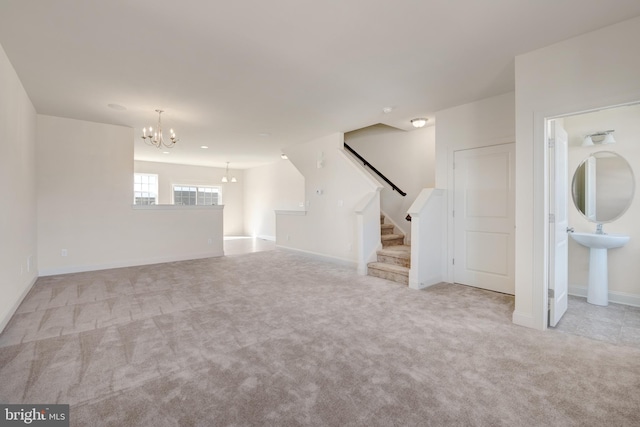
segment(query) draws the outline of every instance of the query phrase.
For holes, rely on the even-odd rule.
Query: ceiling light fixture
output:
[[[160,109],[155,110],[158,114],[158,123],[156,131],[153,131],[153,127],[149,127],[149,135],[147,135],[147,129],[143,127],[143,135],[141,136],[147,145],[152,145],[158,148],[164,147],[168,148],[172,148],[178,140],[173,130],[174,129],[170,129],[170,142],[166,142],[164,141],[161,123],[161,114],[165,111]]]
[[[590,146],[597,144],[605,145],[606,144],[612,144],[616,142],[613,136],[614,130],[609,130],[605,131],[602,131],[587,135],[584,137],[582,145],[583,147]]]
[[[428,120],[427,118],[416,118],[411,120],[411,124],[416,128],[421,128],[425,126]]]
[[[222,178],[221,182],[224,183],[230,182],[232,183],[236,183],[237,181],[237,179],[233,175],[229,181],[229,163],[231,162],[226,162],[227,166],[226,167],[226,173]]]
[[[284,153],[282,153],[280,157],[282,158],[280,159],[287,160],[288,158],[288,156]]]

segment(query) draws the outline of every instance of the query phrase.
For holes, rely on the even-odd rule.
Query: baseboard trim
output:
[[[294,252],[303,254],[309,256],[314,259],[352,268],[357,270],[358,265],[357,261],[336,257],[328,255],[285,246],[277,245],[276,244],[276,248]]]
[[[102,264],[77,266],[55,268],[43,269],[39,269],[39,276],[42,277],[65,274],[103,270],[131,267],[171,262],[185,261],[190,260],[219,257],[224,256],[224,251],[202,254],[197,254],[182,256],[174,256],[150,258],[142,260],[125,261]]]
[[[419,282],[415,280],[411,280],[411,274],[410,272],[409,288],[417,290],[425,289],[434,285],[441,283],[443,283],[442,277],[440,275],[436,276],[433,276],[429,278],[424,282]]]
[[[543,330],[546,328],[541,328],[540,325],[535,322],[534,318],[530,315],[524,314],[514,311],[512,317],[512,322],[517,325],[526,327],[539,330]]]
[[[2,333],[12,318],[15,314],[20,305],[29,293],[36,282],[39,276],[35,276],[31,281],[29,285],[25,287],[25,288],[17,300],[11,308],[7,314],[0,322],[0,333]]]
[[[640,295],[616,291],[608,291],[608,298],[609,302],[637,307],[640,307]],[[569,285],[568,290],[569,295],[577,296],[586,298],[588,294],[588,286],[573,285]]]

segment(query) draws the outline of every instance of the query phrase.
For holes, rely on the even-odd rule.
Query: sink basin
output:
[[[601,234],[591,233],[575,232],[569,234],[573,239],[580,244],[587,247],[597,249],[610,249],[622,247],[629,242],[630,238],[629,236],[618,234]]]
[[[569,234],[575,241],[584,246],[590,248],[588,288],[587,302],[595,305],[608,306],[608,266],[607,255],[608,249],[620,248],[630,241],[630,236],[615,234],[606,234],[575,232]]]

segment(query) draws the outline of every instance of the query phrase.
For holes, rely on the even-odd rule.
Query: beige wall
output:
[[[436,112],[436,188],[448,190],[446,194],[446,219],[447,237],[446,242],[447,260],[453,259],[454,241],[452,213],[454,200],[453,187],[453,163],[455,151],[515,142],[515,94],[511,92],[502,95]],[[451,262],[449,261],[444,269],[446,273],[445,280],[450,282],[454,280]]]
[[[640,218],[640,203],[638,199],[638,190],[640,186],[640,104],[609,109],[564,118],[564,126],[569,136],[568,162],[569,184],[575,171],[582,161],[592,153],[599,151],[613,151],[624,157],[630,164],[635,173],[636,189],[635,197],[628,211],[618,219],[603,226],[606,233],[621,233],[631,236],[630,241],[625,247],[609,251],[608,257],[609,265],[609,289],[616,301],[640,304],[640,283],[637,279],[640,275],[640,237],[640,224],[636,218]],[[570,292],[580,295],[585,295],[588,281],[589,250],[569,238],[569,278]],[[595,224],[588,222],[576,208],[570,192],[567,196],[569,200],[569,226],[578,231],[594,232]],[[616,143],[612,145],[598,145],[586,147],[581,146],[584,135],[613,128]]]
[[[0,153],[0,198],[1,202],[0,215],[0,333],[5,326],[37,277],[36,188],[35,178],[36,174],[35,148],[36,140],[36,112],[2,47],[0,45]]]
[[[54,274],[222,255],[222,207],[211,207],[196,209],[133,209],[133,129],[125,127],[47,116],[37,115],[37,134],[38,254],[40,275]],[[64,248],[68,256],[61,256]]]
[[[221,188],[222,196],[222,203],[224,207],[224,235],[230,236],[246,234],[244,228],[244,190],[245,182],[243,170],[229,169],[229,175],[237,177],[238,183],[222,183],[221,179],[226,174],[226,168],[218,168],[143,161],[134,161],[134,169],[136,173],[144,173],[157,174],[159,181],[158,204],[173,204],[173,196],[172,191],[173,185],[180,184],[213,186]]]
[[[640,38],[640,17],[589,33],[516,57],[516,225],[517,229],[516,248],[516,299],[513,319],[516,324],[545,330],[547,322],[548,254],[548,199],[547,176],[545,167],[547,152],[545,140],[545,119],[562,115],[601,108],[640,100],[640,59],[637,42]]]
[[[276,225],[275,210],[304,210],[305,190],[305,179],[289,160],[280,160],[276,162],[246,170],[244,176],[244,210],[244,227],[247,234],[253,236],[270,240],[276,240]]]
[[[305,143],[291,146],[284,150],[291,161],[305,178],[305,202],[306,216],[277,215],[276,243],[280,246],[307,252],[340,261],[355,267],[357,260],[356,225],[355,207],[364,197],[377,189],[379,184],[355,165],[343,150],[343,134],[334,134]],[[322,167],[318,169],[317,164],[320,159]]]

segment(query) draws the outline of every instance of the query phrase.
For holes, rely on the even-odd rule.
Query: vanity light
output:
[[[592,146],[596,144],[612,144],[616,142],[613,136],[614,130],[606,130],[608,131],[603,131],[588,135],[585,136],[582,145],[584,147],[588,146]]]
[[[592,141],[591,135],[587,135],[586,137],[585,135],[582,145],[584,147],[589,146],[593,146],[594,144],[593,139]]]

